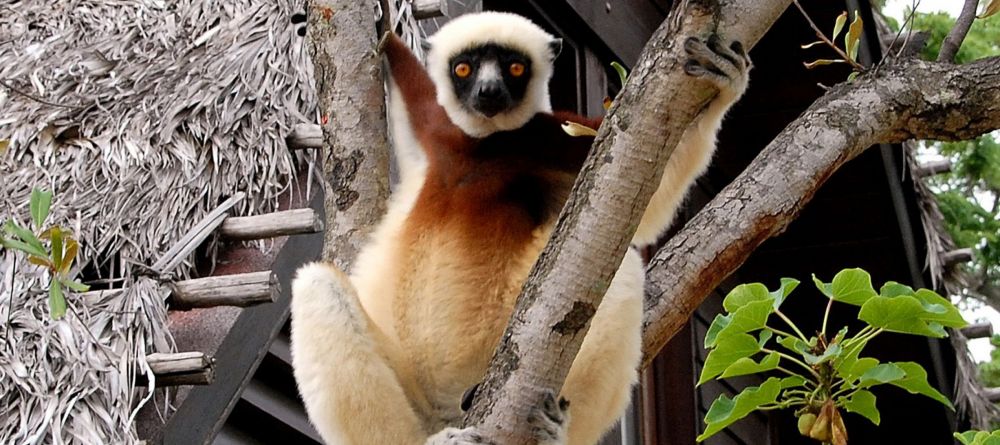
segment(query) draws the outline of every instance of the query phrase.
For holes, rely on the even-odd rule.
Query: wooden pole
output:
[[[322,231],[324,227],[323,222],[317,213],[312,208],[303,208],[245,217],[230,217],[225,219],[220,228],[220,234],[224,237],[239,240],[254,240],[299,234],[316,233]]]
[[[221,306],[229,306],[246,307],[276,301],[280,288],[276,275],[270,271],[208,277],[176,282],[166,284],[172,289],[171,308],[182,310]]]

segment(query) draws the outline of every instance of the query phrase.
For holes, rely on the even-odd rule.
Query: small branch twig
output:
[[[832,41],[828,38],[823,33],[800,4],[797,0],[793,0],[793,2],[816,34],[819,39],[835,51],[844,61],[852,66],[856,71],[864,71],[866,68],[852,59]]]
[[[63,108],[71,109],[73,110],[83,108],[83,105],[69,105],[52,102],[50,102],[19,89],[10,84],[5,80],[0,80],[0,85],[1,85],[10,91],[33,101],[46,105]]]
[[[976,10],[978,6],[978,0],[966,0],[963,8],[952,29],[942,42],[937,61],[944,63],[954,63],[955,57],[971,27],[976,15]]]

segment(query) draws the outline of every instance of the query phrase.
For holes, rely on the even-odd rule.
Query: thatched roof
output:
[[[0,419],[0,443],[136,443],[132,418],[142,401],[135,390],[135,373],[145,371],[144,354],[171,349],[163,292],[153,277],[138,277],[196,222],[225,199],[242,190],[247,197],[236,204],[234,213],[244,215],[272,210],[295,174],[296,161],[285,146],[285,137],[295,123],[315,121],[316,97],[311,81],[312,67],[303,43],[289,23],[289,16],[302,10],[302,0],[175,0],[66,0],[34,1],[0,0],[0,139],[10,139],[10,147],[0,154],[0,218],[27,222],[29,192],[34,186],[55,191],[52,221],[73,228],[84,247],[83,260],[125,292],[93,296],[86,301],[70,296],[68,316],[55,322],[48,317],[45,276],[10,251],[0,252],[0,321],[0,358],[0,404],[7,412]],[[176,277],[188,276],[192,265],[185,263],[170,273]]]

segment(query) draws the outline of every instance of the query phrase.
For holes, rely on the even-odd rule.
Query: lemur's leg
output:
[[[746,90],[751,63],[740,42],[723,43],[717,35],[713,35],[706,41],[690,37],[685,43],[685,50],[689,57],[684,70],[690,75],[708,80],[717,86],[719,94],[684,133],[677,147],[668,160],[660,184],[644,214],[633,239],[635,245],[653,244],[671,222],[678,207],[695,179],[705,172],[716,146],[716,136],[725,114]]]
[[[567,443],[571,445],[594,445],[624,412],[630,399],[631,388],[638,379],[637,369],[641,356],[641,330],[644,277],[641,259],[635,251],[630,249],[627,253],[596,313],[579,352],[572,365],[561,393],[570,403],[570,418]]]
[[[568,417],[567,410],[570,404],[564,399],[557,400],[554,393],[546,393],[541,403],[536,408],[528,420],[540,445],[566,445],[566,425]],[[446,428],[428,439],[425,445],[497,445],[493,442],[485,439],[476,428]]]
[[[386,362],[379,340],[380,335],[360,305],[355,290],[348,277],[331,265],[320,263],[313,263],[300,268],[292,285],[291,322],[292,352],[295,377],[310,419],[326,443],[350,445],[421,444],[428,437],[417,415],[411,407],[394,372]]]

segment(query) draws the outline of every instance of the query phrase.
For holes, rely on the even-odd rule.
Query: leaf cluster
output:
[[[1000,430],[991,432],[979,431],[969,431],[962,433],[954,433],[954,437],[963,445],[1000,445]]]
[[[88,291],[90,287],[70,278],[70,272],[81,247],[70,231],[58,225],[54,225],[44,228],[45,221],[48,217],[53,196],[51,192],[33,189],[30,200],[30,212],[33,231],[22,227],[11,219],[6,221],[3,227],[4,236],[0,236],[0,247],[22,252],[27,255],[27,262],[46,269],[51,277],[48,293],[49,297],[50,316],[54,319],[58,319],[65,315],[66,307],[64,289],[80,292]]]
[[[951,402],[927,383],[927,372],[916,362],[880,362],[877,358],[861,356],[865,346],[884,331],[938,338],[947,336],[945,328],[959,328],[966,324],[958,310],[946,299],[927,289],[914,289],[895,282],[886,282],[878,292],[873,288],[870,275],[861,269],[847,269],[838,273],[831,282],[824,282],[813,276],[813,283],[827,299],[822,329],[811,336],[805,335],[799,327],[781,311],[781,306],[800,282],[785,277],[774,291],[759,283],[743,284],[733,289],[723,301],[724,313],[716,316],[706,333],[705,344],[708,352],[698,384],[713,380],[766,372],[781,375],[768,377],[761,385],[747,388],[731,399],[723,394],[714,402],[705,417],[706,428],[697,441],[702,441],[754,411],[794,408],[801,434],[825,443],[846,444],[847,432],[841,417],[841,410],[858,414],[878,425],[880,417],[872,387],[880,385],[893,385],[914,394],[924,395],[951,407]],[[859,320],[866,324],[853,334],[846,326],[833,333],[827,326],[831,307],[835,302],[857,307]],[[773,315],[788,327],[782,330],[770,323]]]
[[[864,67],[858,62],[858,53],[860,46],[860,40],[863,30],[863,20],[856,10],[854,17],[843,36],[843,49],[837,46],[836,41],[847,24],[849,14],[845,11],[836,18],[830,37],[826,37],[796,1],[796,4],[816,32],[818,40],[801,46],[802,49],[808,49],[818,45],[823,45],[834,50],[839,57],[819,59],[809,62],[803,62],[806,68],[811,69],[821,66],[837,64],[849,64],[854,70],[847,80],[852,80],[859,74],[864,71]]]

